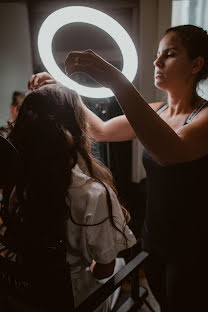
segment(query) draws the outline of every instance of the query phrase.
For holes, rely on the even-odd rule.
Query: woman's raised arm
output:
[[[70,52],[66,58],[65,65],[66,72],[69,76],[74,72],[83,72],[89,75],[99,83],[113,91],[119,103],[125,114],[135,133],[141,142],[158,163],[165,166],[171,164],[188,161],[204,156],[208,151],[204,148],[208,132],[208,127],[204,127],[206,123],[203,119],[197,124],[193,122],[185,127],[185,130],[181,130],[178,134],[163,120],[156,113],[144,99],[136,89],[120,71],[92,51],[90,50],[80,52]],[[192,130],[193,126],[198,134],[202,133],[200,143],[197,143],[193,136],[188,134],[193,132]]]
[[[136,136],[125,115],[115,117],[106,121],[104,121],[101,119],[95,114],[85,106],[85,110],[90,129],[90,132],[93,139],[98,142],[112,142],[125,141],[130,140],[136,137]]]

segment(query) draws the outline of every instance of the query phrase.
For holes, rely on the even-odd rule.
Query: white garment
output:
[[[69,217],[67,224],[67,261],[70,265],[71,276],[74,295],[75,307],[84,300],[102,284],[94,278],[92,273],[85,270],[94,260],[99,263],[105,264],[109,263],[116,258],[118,253],[122,250],[132,247],[137,242],[131,230],[125,224],[125,219],[116,195],[112,189],[108,186],[112,204],[112,211],[114,222],[119,229],[124,232],[125,236],[113,227],[109,218],[109,214],[106,196],[106,190],[104,186],[85,174],[77,167],[73,169],[72,180],[69,191],[71,202],[70,208],[73,220],[77,223],[87,225],[95,224],[105,220],[103,223],[93,226],[82,226],[74,224]],[[108,300],[99,309],[99,311],[109,311],[110,309]]]
[[[99,281],[99,282],[103,284],[108,281],[111,277],[121,270],[125,265],[126,264],[124,258],[116,258],[115,261],[115,265],[113,275],[109,277]],[[112,310],[116,304],[120,294],[121,288],[122,287],[120,287],[116,289],[111,296],[109,296],[107,300],[108,302],[108,306],[110,310]]]

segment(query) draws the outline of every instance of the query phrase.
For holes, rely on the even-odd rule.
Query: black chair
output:
[[[98,307],[119,287],[127,280],[131,285],[131,292],[128,291],[125,301],[121,300],[116,305],[113,310],[113,312],[128,312],[139,311],[143,304],[147,306],[151,312],[154,312],[154,310],[151,306],[146,299],[147,299],[148,295],[148,289],[138,284],[139,284],[139,272],[142,265],[145,260],[148,256],[147,252],[142,251],[127,263],[128,264],[112,277],[103,285],[98,289],[76,308],[69,311],[73,312],[93,312]],[[20,290],[24,288],[24,283],[21,275],[22,271],[18,267],[13,264],[9,263],[9,259],[5,264],[5,258],[2,262],[2,258],[0,255],[0,287],[3,291],[4,295],[8,294],[18,298]],[[0,253],[6,249],[2,244],[0,247]],[[61,311],[60,307],[54,307],[54,311]],[[55,310],[58,308],[60,310]],[[1,308],[1,301],[0,306]]]
[[[102,303],[119,287],[127,280],[131,285],[131,290],[127,292],[127,296],[123,296],[124,300],[122,300],[122,295],[113,310],[113,312],[130,312],[137,311],[145,304],[151,312],[154,312],[154,310],[151,306],[146,299],[148,296],[148,289],[140,285],[138,285],[139,281],[139,272],[143,263],[148,256],[146,252],[142,251],[130,260],[124,268],[123,268],[98,289],[76,308],[74,312],[92,312]]]

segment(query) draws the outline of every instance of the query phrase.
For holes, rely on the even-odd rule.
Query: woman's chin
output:
[[[158,89],[160,89],[165,90],[166,88],[166,84],[164,83],[165,82],[158,79],[155,79],[154,84]]]

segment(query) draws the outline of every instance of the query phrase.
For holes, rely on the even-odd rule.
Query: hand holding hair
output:
[[[38,73],[31,76],[28,82],[28,89],[33,90],[38,88],[44,85],[53,84],[58,84],[58,83],[49,73],[45,72],[40,72],[42,73]]]

